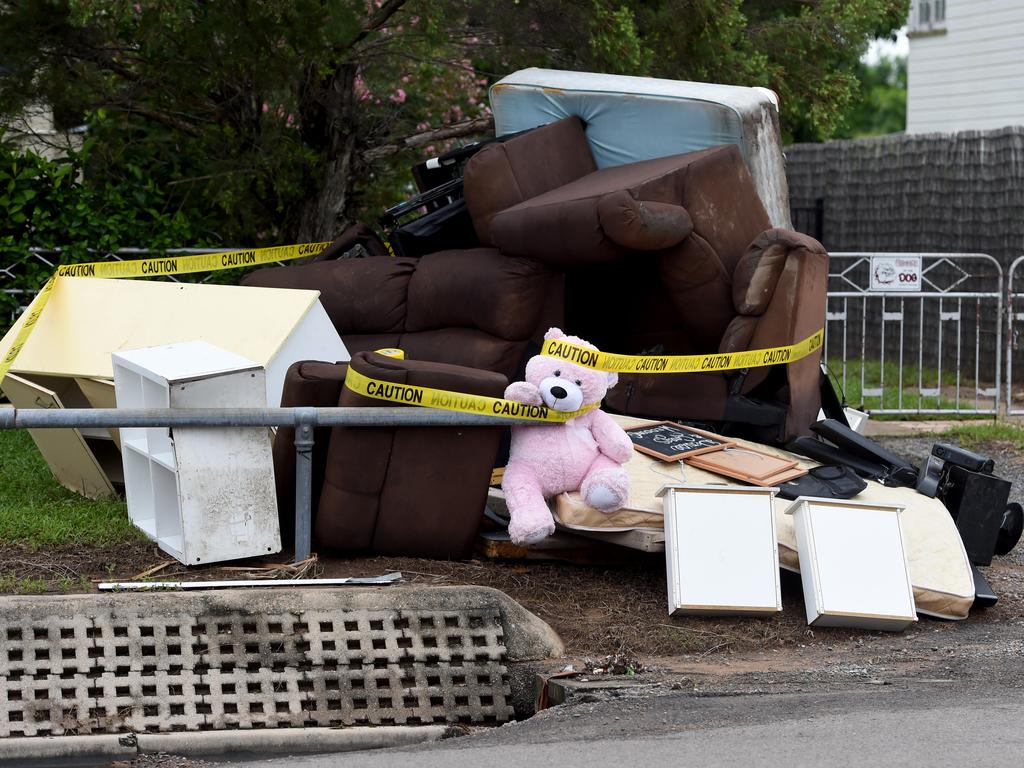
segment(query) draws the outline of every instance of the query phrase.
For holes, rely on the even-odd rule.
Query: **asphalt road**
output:
[[[530,766],[574,767],[689,765],[711,768],[770,765],[801,766],[957,766],[1019,766],[1024,764],[1024,695],[1020,690],[981,688],[952,691],[946,681],[925,681],[918,685],[816,694],[721,696],[668,695],[558,707],[522,723],[418,748],[235,762],[231,766],[310,768],[377,768],[414,765],[418,768],[496,768]]]

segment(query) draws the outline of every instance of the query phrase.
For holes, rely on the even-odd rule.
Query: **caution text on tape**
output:
[[[736,352],[699,355],[626,355],[599,351],[568,342],[563,339],[548,339],[543,345],[541,354],[593,369],[609,372],[624,373],[688,373],[729,371],[791,363],[808,356],[822,346],[825,329],[821,329],[806,338],[792,345]]]
[[[345,387],[358,395],[403,405],[425,407],[474,414],[488,415],[512,419],[523,419],[540,422],[561,423],[571,420],[597,407],[595,403],[572,412],[557,411],[544,405],[533,405],[505,399],[378,380],[359,373],[350,366],[346,374]]]
[[[60,266],[47,281],[26,310],[23,322],[11,345],[0,361],[0,383],[5,377],[36,326],[58,280],[62,277],[107,278],[126,278],[176,275],[256,266],[306,257],[318,254],[328,246],[330,242],[321,242],[254,249],[246,249],[206,254],[198,254],[134,260],[79,263]]]

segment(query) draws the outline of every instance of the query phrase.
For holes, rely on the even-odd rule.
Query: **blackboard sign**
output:
[[[668,422],[661,422],[656,424],[652,424],[625,430],[637,450],[665,461],[675,461],[688,457],[719,450],[734,445],[730,441],[714,434]]]

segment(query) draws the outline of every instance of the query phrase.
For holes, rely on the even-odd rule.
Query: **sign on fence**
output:
[[[870,291],[895,292],[921,292],[922,280],[921,258],[913,256],[873,256],[871,262]]]

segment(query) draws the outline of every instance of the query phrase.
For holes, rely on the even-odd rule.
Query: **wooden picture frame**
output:
[[[624,430],[633,442],[635,450],[666,462],[674,462],[686,458],[722,450],[727,447],[734,447],[735,443],[720,435],[669,421],[661,421],[631,428]],[[660,437],[664,436],[664,440],[646,439],[638,439],[635,435],[648,436],[642,433],[647,433]],[[673,446],[694,446],[679,450],[671,450]],[[658,450],[655,445],[660,442],[665,446],[665,450]]]

